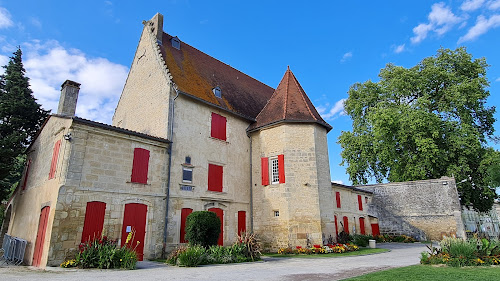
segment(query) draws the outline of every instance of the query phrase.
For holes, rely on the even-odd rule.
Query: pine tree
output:
[[[19,181],[19,174],[16,167],[19,156],[23,155],[25,149],[34,138],[36,133],[50,112],[42,109],[33,96],[33,92],[30,88],[29,82],[29,78],[25,76],[25,70],[22,63],[22,52],[19,47],[5,67],[5,73],[0,76],[0,179],[0,201],[6,199],[14,182]]]

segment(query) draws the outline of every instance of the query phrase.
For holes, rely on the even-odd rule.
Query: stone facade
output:
[[[439,240],[444,236],[450,236],[465,237],[465,232],[461,216],[461,208],[454,178],[443,177],[439,179],[405,182],[357,186],[357,188],[368,190],[373,192],[372,210],[374,215],[380,220],[380,233],[398,235],[403,234],[410,235],[425,240]]]
[[[19,237],[29,241],[25,256],[25,264],[31,264],[38,228],[41,208],[50,206],[50,211],[43,246],[41,265],[57,266],[64,260],[73,256],[81,241],[87,203],[97,201],[106,203],[103,230],[103,234],[120,242],[125,203],[139,203],[147,205],[147,215],[144,254],[146,258],[158,258],[162,251],[163,232],[165,219],[165,198],[167,170],[168,142],[151,139],[112,129],[108,126],[89,126],[88,122],[98,125],[100,124],[88,121],[81,123],[69,117],[51,116],[46,123],[38,136],[28,150],[28,158],[31,162],[25,190],[18,189],[11,201],[13,209],[8,234]],[[147,184],[130,183],[134,148],[143,148],[150,151],[149,167]],[[54,179],[48,179],[54,143],[58,140],[62,140]]]

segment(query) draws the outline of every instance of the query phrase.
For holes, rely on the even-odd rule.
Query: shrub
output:
[[[353,235],[353,243],[358,246],[363,247],[364,247],[368,246],[369,242],[369,241],[372,237],[373,236],[361,235]]]
[[[186,251],[187,249],[187,247],[185,246],[181,246],[171,252],[167,258],[166,262],[169,264],[173,265],[177,265],[178,256],[182,253]]]
[[[449,254],[453,258],[463,257],[467,259],[472,259],[475,257],[477,241],[476,239],[465,240],[458,238],[446,238],[441,241],[440,245],[443,252]]]
[[[347,233],[343,231],[339,233],[337,239],[337,243],[344,244],[348,243],[348,242],[352,241],[352,236]]]
[[[259,260],[260,260],[261,250],[261,246],[255,234],[251,233],[244,232],[238,236],[238,240],[237,244],[241,244],[245,246],[246,250],[245,255],[251,259],[252,261]]]
[[[191,245],[200,245],[206,248],[212,245],[216,245],[219,237],[220,231],[220,227],[221,223],[219,219],[215,213],[207,211],[197,211],[192,213],[187,217],[186,222],[186,238]]]

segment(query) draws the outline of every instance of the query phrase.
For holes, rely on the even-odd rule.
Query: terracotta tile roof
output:
[[[253,131],[259,128],[269,125],[281,122],[312,122],[317,123],[325,127],[328,131],[333,128],[323,120],[304,91],[292,72],[288,68],[283,78],[271,98],[256,118],[256,122],[249,127],[249,131]]]
[[[161,51],[168,68],[172,75],[172,79],[180,91],[188,95],[222,108],[236,113],[254,121],[256,117],[265,105],[274,92],[274,89],[247,75],[216,59],[181,41],[179,50],[173,47],[171,42],[172,36],[163,32],[162,44]],[[218,86],[221,88],[222,98],[217,98],[211,90]]]

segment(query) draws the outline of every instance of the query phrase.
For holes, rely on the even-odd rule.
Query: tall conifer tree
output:
[[[41,108],[40,104],[37,103],[29,84],[29,78],[25,76],[25,71],[22,61],[22,52],[19,47],[5,67],[5,73],[0,76],[0,179],[0,201],[5,200],[14,182],[19,181],[19,174],[16,161],[20,161],[26,147],[34,138],[36,133],[50,112]]]

